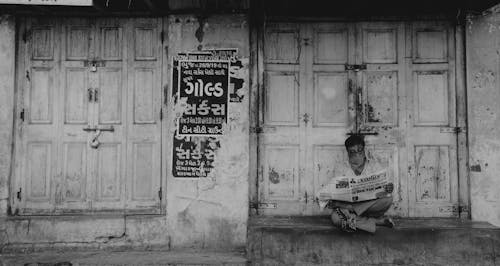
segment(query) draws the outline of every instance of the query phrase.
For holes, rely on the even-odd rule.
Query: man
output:
[[[345,231],[352,232],[358,229],[374,233],[376,229],[376,225],[382,226],[393,227],[394,224],[391,218],[384,216],[384,214],[390,207],[393,199],[391,195],[394,188],[393,183],[388,183],[385,188],[385,192],[377,193],[377,199],[351,203],[332,200],[328,202],[327,207],[333,208],[331,219],[334,225]],[[358,176],[364,173],[369,174],[377,170],[373,164],[366,158],[365,151],[365,143],[363,138],[358,135],[353,135],[346,139],[345,144],[349,160],[350,169],[346,169],[345,176],[353,175]]]

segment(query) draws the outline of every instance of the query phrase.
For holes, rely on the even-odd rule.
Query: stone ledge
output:
[[[395,220],[397,226],[393,229],[378,227],[375,234],[363,232],[348,233],[340,231],[332,226],[327,216],[319,217],[252,217],[249,224],[249,238],[247,247],[248,257],[253,264],[260,265],[307,265],[311,264],[324,265],[455,265],[493,265],[500,260],[500,228],[481,222],[475,222],[451,219],[403,219]]]
[[[222,252],[214,252],[202,250],[182,250],[160,251],[129,251],[120,252],[103,251],[83,252],[63,252],[49,251],[40,253],[20,254],[0,254],[0,265],[58,265],[57,262],[61,265],[187,265],[246,265],[247,263],[244,252],[240,251]]]

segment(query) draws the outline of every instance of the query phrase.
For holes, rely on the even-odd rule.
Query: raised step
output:
[[[348,233],[339,230],[333,227],[328,217],[315,217],[254,217],[250,219],[249,228],[247,254],[249,261],[255,265],[309,265],[313,264],[328,265],[500,265],[500,229],[487,223],[466,221],[451,219],[407,219],[395,220],[396,227],[391,229],[378,226],[376,234],[362,232]]]
[[[90,251],[68,252],[53,252],[49,251],[37,253],[21,254],[0,254],[0,265],[5,266],[19,265],[34,266],[46,266],[50,265],[67,266],[98,265],[146,265],[150,266],[155,265],[239,265],[243,266],[248,264],[244,252],[217,252],[198,250],[185,250],[177,251],[124,251],[120,252],[112,251]]]

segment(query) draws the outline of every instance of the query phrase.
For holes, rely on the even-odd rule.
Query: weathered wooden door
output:
[[[18,75],[19,93],[16,141],[16,162],[14,187],[17,192],[13,200],[13,206],[23,214],[98,211],[122,211],[159,212],[161,136],[160,116],[161,100],[161,44],[159,36],[162,25],[159,19],[72,18],[61,20],[32,18],[25,21],[21,28]]]
[[[321,213],[314,196],[319,187],[337,174],[348,160],[343,144],[349,133],[360,132],[366,135],[368,159],[388,169],[395,185],[393,206],[389,213],[400,216],[451,216],[455,214],[439,212],[440,203],[432,200],[422,201],[416,199],[415,189],[422,186],[423,178],[411,170],[415,168],[414,153],[420,154],[430,161],[436,156],[435,147],[424,139],[425,147],[433,146],[428,150],[416,145],[418,138],[410,121],[414,116],[413,101],[414,81],[408,77],[414,64],[411,57],[416,45],[408,35],[414,30],[413,23],[392,22],[388,23],[376,22],[360,23],[267,23],[264,36],[264,81],[263,85],[261,131],[259,135],[259,184],[258,193],[260,213],[276,215],[305,215]],[[456,193],[456,164],[447,160],[439,165],[446,168],[449,195]],[[446,138],[450,150],[456,149],[456,134],[442,134],[439,129],[432,134],[440,134],[433,140]],[[433,82],[422,85],[423,89],[434,91]],[[447,206],[456,205],[456,196],[448,199]],[[448,122],[454,119],[454,109],[450,108]],[[427,180],[440,177],[427,172]],[[444,105],[434,102],[425,108]],[[413,210],[427,208],[418,214]],[[446,156],[458,156],[450,151]],[[421,67],[424,62],[418,62]]]
[[[441,22],[418,22],[411,25],[407,33],[407,43],[413,48],[407,53],[407,57],[412,59],[409,63],[407,76],[408,92],[407,99],[409,113],[408,120],[408,172],[410,176],[408,181],[409,211],[409,216],[425,216],[454,217],[459,215],[458,196],[457,131],[457,104],[464,104],[457,97],[456,75],[462,75],[461,69],[456,67],[455,30],[451,23]]]

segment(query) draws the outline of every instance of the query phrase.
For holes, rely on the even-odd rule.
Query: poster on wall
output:
[[[185,108],[181,116],[177,121],[177,134],[183,136],[211,136],[223,134],[223,127],[227,120],[229,73],[229,66],[230,64],[228,60],[179,60],[178,67],[178,102],[185,99]]]
[[[229,75],[230,79],[229,86],[229,98],[230,102],[242,102],[243,96],[241,90],[243,87],[244,79],[238,76],[239,71],[243,68],[243,63],[238,57],[238,48],[218,48],[220,49],[206,50],[206,52],[210,53],[211,57],[219,59],[228,60],[230,61],[230,68]]]
[[[211,135],[199,134],[195,134],[194,131],[202,128],[200,124],[193,126],[189,126],[185,129],[194,128],[193,133],[183,134],[178,132],[178,126],[173,137],[173,151],[172,174],[175,178],[198,178],[205,177],[213,170],[214,164],[215,151],[220,148],[220,143],[217,138],[220,134]],[[178,104],[181,100],[181,96],[187,93],[181,91],[181,86],[190,89],[188,84],[181,85],[180,76],[186,77],[191,76],[194,81],[195,72],[182,74],[180,65],[181,61],[194,61],[198,62],[207,61],[220,61],[229,62],[228,68],[229,82],[224,97],[225,103],[224,116],[218,116],[219,120],[227,121],[227,99],[230,98],[230,102],[240,102],[239,100],[233,101],[234,88],[239,88],[239,79],[230,75],[236,70],[240,68],[241,62],[236,57],[238,49],[233,48],[220,49],[177,54],[173,59],[172,66],[172,83],[174,87],[172,94],[174,100],[174,104]],[[182,96],[186,103],[199,101],[202,97],[188,97]],[[216,105],[222,103],[222,99],[219,96],[219,99],[212,99]],[[180,126],[182,118],[191,117],[184,114],[179,119],[177,125]],[[202,78],[203,82],[211,80],[210,75]],[[189,123],[191,119],[184,119],[182,124]],[[227,79],[223,75],[217,75],[220,80],[222,78]],[[194,107],[190,106],[186,110],[190,110]],[[215,117],[211,113],[208,117]],[[201,70],[196,72],[201,75]],[[202,108],[202,114],[206,111]],[[197,120],[203,122],[202,118]]]
[[[175,178],[195,178],[206,177],[211,171],[213,167],[215,152],[220,147],[220,143],[213,137],[203,137],[174,135],[173,148],[173,156],[172,173]]]

